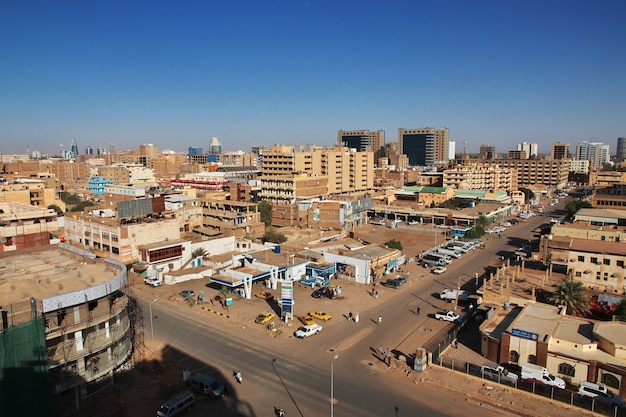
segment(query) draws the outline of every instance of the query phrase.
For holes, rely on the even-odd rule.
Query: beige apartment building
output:
[[[358,192],[364,192],[372,189],[374,180],[374,156],[372,152],[355,152],[343,147],[317,147],[310,151],[295,151],[293,147],[287,146],[276,146],[269,150],[262,150],[261,198],[270,200],[274,203],[285,203],[290,204],[300,197],[322,196]],[[322,178],[327,181],[327,192],[322,193],[323,182]],[[303,181],[307,182],[309,186],[301,187],[297,186]],[[308,174],[303,177],[296,174]],[[299,190],[307,194],[298,194]],[[321,181],[314,181],[317,176]],[[315,194],[310,190],[315,187]]]
[[[115,164],[117,165],[102,166],[98,168],[98,175],[103,177],[105,179],[112,180],[114,184],[145,184],[156,183],[156,181],[153,170],[142,165],[138,164]]]
[[[447,188],[471,190],[491,190],[495,191],[500,190],[507,192],[517,190],[517,171],[514,169],[495,166],[487,166],[480,164],[464,165],[460,165],[454,168],[443,170],[443,186]]]
[[[0,253],[7,252],[11,252],[27,248],[50,245],[50,239],[53,232],[55,235],[59,228],[58,223],[57,214],[54,210],[39,206],[38,207],[27,204],[15,202],[0,202]]]
[[[55,204],[56,192],[54,185],[51,188],[49,185],[51,181],[45,181],[33,179],[16,179],[8,183],[0,184],[0,202],[15,202],[40,207],[47,207],[50,205]]]
[[[223,165],[234,166],[259,166],[259,155],[255,153],[249,152],[227,152],[219,155],[219,160]]]
[[[626,288],[624,284],[626,252],[626,227],[621,225],[626,217],[620,210],[606,209],[582,209],[576,214],[573,224],[560,224],[552,226],[551,233],[542,237],[540,251],[542,260],[552,269],[561,269],[573,279],[581,282],[587,287],[595,290],[623,294]]]
[[[551,159],[553,160],[557,160],[568,159],[569,151],[569,144],[567,143],[555,142],[552,144],[552,148]]]
[[[91,174],[90,170],[92,166],[81,163],[77,163],[70,161],[61,160],[57,161],[40,161],[40,171],[52,174],[57,180],[59,184],[63,186],[66,190],[70,189],[87,189],[87,184]]]
[[[612,171],[602,171],[590,170],[589,175],[589,181],[590,185],[600,186],[604,187],[626,182],[626,172]]]
[[[539,185],[554,188],[562,188],[566,186],[568,182],[569,168],[569,161],[564,159],[562,160],[527,160],[507,159],[485,160],[463,158],[454,161],[455,164],[466,166],[476,165],[493,166],[517,171],[517,188]],[[456,165],[450,165],[453,169]]]
[[[305,199],[328,195],[328,178],[324,176],[318,176],[307,173],[291,173],[293,174],[278,175],[267,177],[262,181],[261,191],[259,195],[261,199],[269,202],[274,205],[295,204],[298,199]]]
[[[618,183],[596,189],[592,197],[591,203],[594,208],[601,208],[622,210],[626,210],[626,183],[622,182]]]
[[[86,214],[76,214],[65,218],[65,238],[75,246],[88,249],[103,257],[110,258],[126,264],[141,260],[138,246],[152,244],[156,242],[175,241],[180,239],[179,219],[163,219],[139,218],[130,223],[123,219],[98,217]]]

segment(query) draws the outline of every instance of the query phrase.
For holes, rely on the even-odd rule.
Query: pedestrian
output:
[[[358,313],[356,313],[354,317],[355,324],[356,323],[358,323],[360,319],[360,317]]]
[[[375,297],[377,300],[378,296],[378,290],[375,290]]]
[[[379,315],[378,320],[378,325],[379,327],[382,323],[382,315]]]
[[[388,346],[386,353],[386,359],[388,362],[388,366],[390,366],[391,358],[391,354],[390,349]]]
[[[348,315],[348,320],[351,321],[353,320],[353,314],[351,311]]]
[[[419,306],[418,305],[417,310],[417,314],[419,317],[421,310]]]
[[[384,351],[383,353],[383,347],[384,346],[380,345],[378,350],[381,358],[385,357],[383,355]]]

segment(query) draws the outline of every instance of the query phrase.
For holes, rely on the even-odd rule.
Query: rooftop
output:
[[[102,283],[111,279],[122,272],[120,268],[99,258],[91,259],[58,247],[52,246],[40,250],[8,255],[1,258],[0,269],[0,306],[4,306],[21,301],[27,300],[31,297],[38,299],[43,299],[83,289]]]

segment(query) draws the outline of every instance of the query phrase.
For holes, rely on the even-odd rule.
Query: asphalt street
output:
[[[304,340],[281,336],[272,337],[243,325],[193,314],[179,304],[161,300],[152,304],[155,347],[163,360],[182,369],[209,374],[228,382],[230,395],[222,401],[200,404],[188,415],[197,416],[208,413],[225,416],[272,416],[274,407],[285,408],[287,415],[314,416],[331,414],[331,365],[333,372],[333,414],[338,417],[359,416],[414,416],[417,411],[424,416],[442,416],[486,414],[490,412],[477,405],[450,401],[448,393],[437,389],[419,390],[412,381],[386,377],[388,367],[377,354],[378,347],[409,355],[431,337],[450,324],[437,321],[431,316],[451,306],[435,297],[441,290],[474,282],[476,271],[480,274],[504,254],[509,254],[533,237],[532,230],[550,218],[537,216],[510,228],[499,238],[495,235],[487,236],[485,249],[476,250],[449,265],[444,275],[434,275],[416,264],[404,266],[410,277],[406,288],[395,290],[393,295],[361,312],[359,324],[339,319],[324,326],[324,332]],[[154,298],[149,291],[136,291],[144,312],[145,344],[151,343],[148,303]],[[243,384],[235,384],[233,370],[242,370]],[[415,310],[419,306],[421,311],[419,317]],[[378,316],[384,318],[379,326]]]

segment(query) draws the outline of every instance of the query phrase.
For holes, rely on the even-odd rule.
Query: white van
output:
[[[195,398],[194,394],[190,391],[183,391],[168,400],[161,406],[157,412],[157,417],[170,417],[175,416],[185,411],[190,411],[195,404]]]
[[[549,373],[546,368],[535,364],[526,363],[522,365],[521,378],[525,380],[529,380],[547,385],[556,387],[562,389],[566,389],[566,384],[564,380]]]

